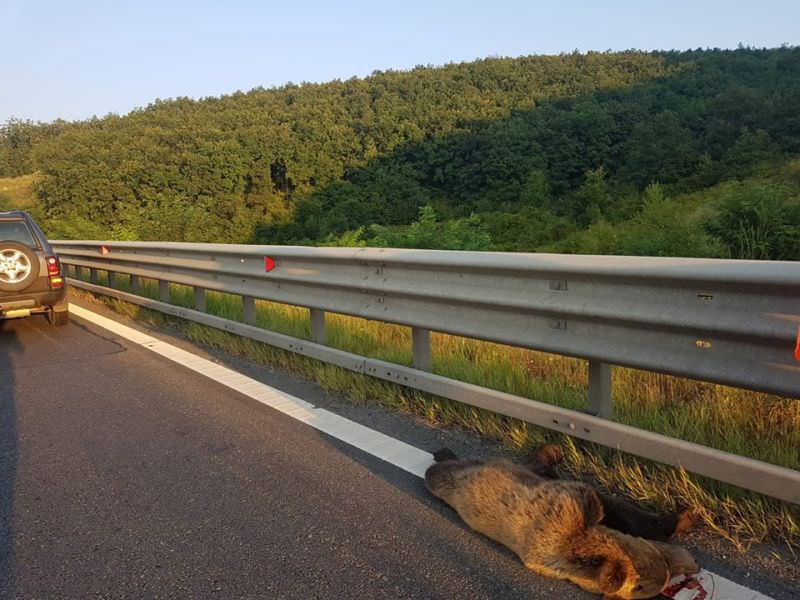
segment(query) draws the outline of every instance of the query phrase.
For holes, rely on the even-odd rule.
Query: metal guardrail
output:
[[[800,398],[800,360],[794,356],[800,324],[800,264],[783,262],[462,252],[363,248],[358,249],[136,242],[52,241],[64,264],[74,269],[88,269],[94,285],[73,281],[74,285],[113,295],[350,368],[548,427],[800,504],[800,473],[644,431],[607,420],[612,414],[611,365],[619,365]],[[430,330],[588,359],[589,363],[589,414],[582,414],[430,374]],[[413,332],[414,369],[361,357],[324,346],[326,311],[410,326]],[[313,344],[255,328],[255,298],[310,307]],[[142,277],[161,281],[161,303],[97,285],[97,270],[128,275],[135,293]],[[243,296],[245,321],[244,325],[205,314],[205,289]],[[169,305],[169,282],[195,287],[195,311]]]

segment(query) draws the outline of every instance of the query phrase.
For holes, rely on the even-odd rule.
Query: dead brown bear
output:
[[[608,598],[636,599],[657,596],[674,575],[694,573],[700,570],[688,551],[676,546],[630,536],[598,524],[603,517],[603,507],[597,493],[588,485],[580,482],[552,480],[541,477],[527,468],[502,459],[478,460],[448,459],[433,465],[426,471],[425,482],[430,491],[451,506],[471,528],[504,545],[516,553],[526,566],[539,574],[569,580],[590,592],[603,594]]]
[[[693,510],[684,509],[665,515],[660,515],[646,511],[631,502],[619,497],[597,491],[598,495],[603,506],[603,518],[600,524],[633,536],[660,541],[666,541],[671,537],[692,527],[699,517]],[[525,466],[545,479],[559,479],[555,466],[563,460],[563,451],[558,445],[545,445],[538,450],[531,461]],[[447,449],[442,449],[438,460],[455,459],[455,455]]]

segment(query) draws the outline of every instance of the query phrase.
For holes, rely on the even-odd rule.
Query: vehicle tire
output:
[[[0,291],[16,292],[25,290],[35,282],[39,274],[39,260],[34,251],[24,244],[13,241],[0,241]]]
[[[53,326],[63,326],[69,323],[69,313],[68,309],[59,310],[51,309],[47,314],[49,322]]]

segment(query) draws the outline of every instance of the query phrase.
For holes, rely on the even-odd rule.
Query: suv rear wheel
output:
[[[32,285],[36,280],[39,274],[39,261],[34,251],[25,245],[14,241],[0,241],[0,291],[22,291]]]

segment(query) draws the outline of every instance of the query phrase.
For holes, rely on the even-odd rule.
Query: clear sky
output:
[[[454,1],[450,0],[338,1],[285,0],[281,2],[246,0],[0,0],[0,124],[11,116],[35,120],[78,119],[115,112],[121,114],[159,98],[215,96],[255,87],[363,76],[377,69],[405,69],[420,64],[440,64],[484,57],[615,49],[681,49],[703,47],[734,47],[740,43],[758,47],[800,43],[800,0],[516,0]]]

